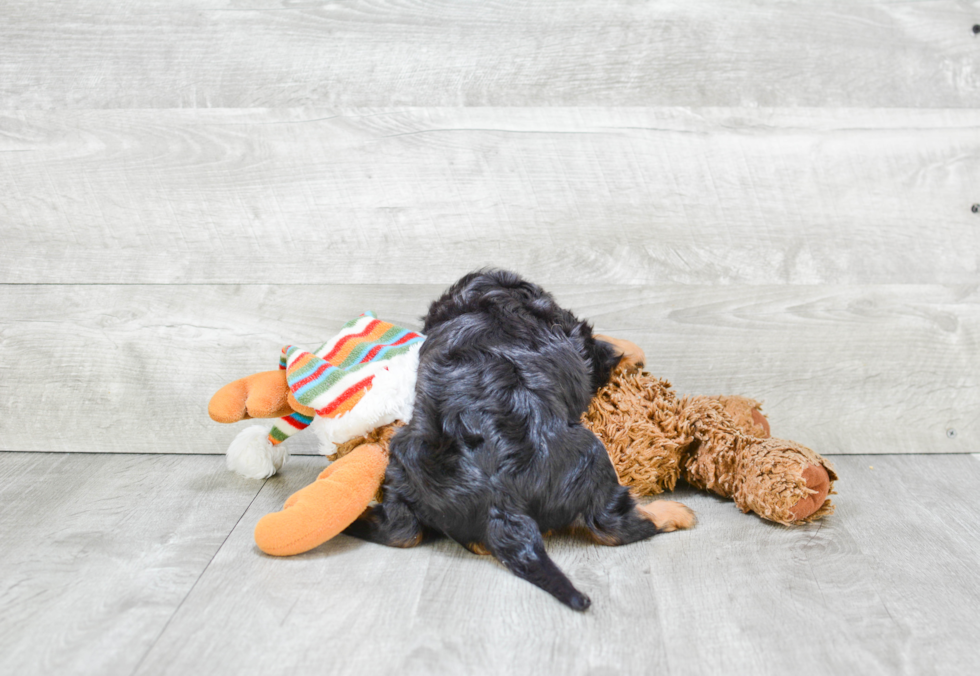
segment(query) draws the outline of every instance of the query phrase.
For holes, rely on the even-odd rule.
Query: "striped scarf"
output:
[[[423,335],[380,320],[370,311],[346,324],[336,336],[311,353],[290,345],[282,349],[279,366],[287,372],[287,382],[296,399],[302,404],[316,410],[316,415],[327,418],[340,418],[352,410],[371,389],[376,375],[387,370],[392,360],[407,353],[413,346],[421,344],[426,339]],[[269,440],[274,446],[313,423],[313,418],[297,412],[279,419],[270,431]]]

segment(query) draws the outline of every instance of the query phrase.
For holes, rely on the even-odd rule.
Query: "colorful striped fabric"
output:
[[[368,312],[344,325],[339,334],[311,353],[292,346],[283,347],[279,367],[287,371],[287,382],[295,397],[299,402],[314,409],[317,415],[329,418],[338,418],[349,412],[371,388],[376,374],[387,369],[389,361],[408,352],[411,347],[424,341],[423,335],[377,319],[373,313]],[[297,413],[280,419],[270,433],[269,439],[273,444],[277,444],[309,425],[313,420]]]
[[[313,422],[313,417],[304,415],[298,412],[294,412],[293,414],[280,418],[270,431],[269,438],[273,445],[283,442],[294,434],[308,427]]]

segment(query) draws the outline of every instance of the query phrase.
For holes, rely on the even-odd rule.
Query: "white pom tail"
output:
[[[279,470],[289,457],[289,453],[284,444],[273,445],[268,438],[270,428],[262,425],[254,425],[244,429],[237,435],[229,446],[226,455],[226,460],[228,468],[247,478],[260,479],[271,477]]]

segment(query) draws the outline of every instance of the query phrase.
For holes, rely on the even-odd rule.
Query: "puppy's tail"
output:
[[[553,595],[556,599],[575,610],[584,611],[591,605],[590,599],[576,589],[565,575],[547,555],[538,525],[532,518],[523,515],[509,514],[491,507],[485,543],[488,550],[514,574]]]

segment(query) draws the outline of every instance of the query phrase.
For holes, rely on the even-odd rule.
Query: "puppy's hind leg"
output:
[[[627,489],[618,485],[598,495],[588,511],[583,514],[585,525],[599,544],[614,546],[627,544],[648,538],[662,531],[655,521],[640,511]]]
[[[386,500],[382,503],[371,507],[366,510],[349,526],[343,532],[348,535],[372,542],[389,546],[404,548],[413,547],[421,543],[429,534],[408,506],[398,500]]]
[[[697,520],[693,511],[681,503],[674,501],[658,500],[637,508],[640,513],[654,523],[660,532],[670,532],[681,529],[689,529],[696,525]]]
[[[492,507],[487,529],[486,544],[489,551],[506,567],[517,576],[541,588],[572,609],[584,611],[591,605],[590,599],[576,589],[565,575],[547,555],[538,525],[532,518],[522,515],[508,514]]]
[[[591,497],[583,515],[585,523],[597,542],[607,545],[621,545],[648,538],[657,533],[692,527],[696,521],[693,512],[680,503],[664,501],[658,501],[639,508],[627,489],[619,484],[615,472],[597,438],[595,442],[602,451],[602,457],[596,452],[590,471],[584,472],[585,479],[582,487]]]

